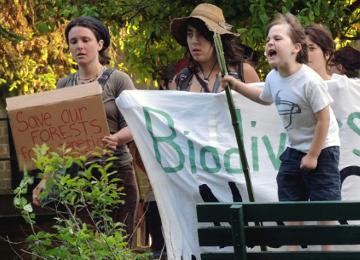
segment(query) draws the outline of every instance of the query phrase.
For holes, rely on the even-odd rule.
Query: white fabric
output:
[[[192,93],[177,91],[124,91],[116,101],[134,137],[148,174],[160,212],[166,244],[168,259],[191,259],[192,254],[199,260],[200,256],[197,234],[196,204],[204,201],[201,195],[209,189],[217,200],[224,202],[233,202],[235,197],[229,186],[238,189],[244,202],[248,200],[246,185],[238,158],[236,141],[228,110],[225,93],[216,94]],[[238,110],[245,148],[250,170],[256,201],[277,201],[276,175],[280,164],[279,157],[286,146],[287,136],[283,128],[275,106],[262,106],[251,101],[236,93],[232,93]],[[354,84],[348,84],[345,93],[338,88],[345,88],[342,83],[330,81],[328,86],[331,93],[342,93],[346,99],[334,96],[333,108],[341,107],[341,123],[340,132],[342,140],[340,164],[340,169],[349,166],[360,166],[360,92]],[[360,199],[360,180],[359,176],[351,176],[342,184],[342,197],[349,200]],[[336,104],[338,99],[343,103]]]
[[[316,119],[315,113],[321,110],[332,103],[332,99],[328,91],[326,83],[321,79],[319,75],[306,65],[302,65],[300,69],[295,73],[288,77],[282,77],[278,71],[274,69],[268,74],[266,78],[265,87],[260,96],[261,99],[267,102],[275,102],[279,114],[288,133],[289,139],[289,146],[300,151],[308,152],[312,142],[317,120]],[[323,148],[340,145],[339,135],[337,122],[332,110],[330,108],[330,121],[329,130]]]
[[[340,127],[341,152],[340,155],[340,169],[353,164],[352,163],[352,158],[347,158],[347,154],[357,153],[360,157],[360,140],[356,138],[356,134],[360,137],[360,79],[349,78],[345,75],[332,74],[332,80],[326,81],[330,95],[333,97],[334,101],[331,105],[337,120]],[[360,164],[360,160],[358,160],[357,166]],[[351,143],[355,141],[355,143]]]

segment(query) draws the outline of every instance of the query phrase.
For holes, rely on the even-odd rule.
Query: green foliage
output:
[[[128,72],[134,79],[138,85],[155,86],[161,72],[165,66],[178,60],[184,56],[185,49],[175,42],[170,33],[169,27],[171,19],[176,17],[187,16],[195,6],[201,2],[193,0],[107,0],[101,1],[69,0],[41,0],[23,1],[13,0],[4,2],[0,11],[0,92],[3,96],[16,95],[20,93],[30,93],[54,88],[57,80],[73,70],[74,63],[66,49],[66,45],[63,36],[64,27],[69,20],[80,15],[88,15],[96,17],[105,23],[110,29],[113,38],[110,55],[113,61],[112,65]],[[314,22],[320,22],[327,25],[341,46],[360,37],[359,17],[360,13],[359,0],[311,0],[307,1],[297,0],[250,0],[246,1],[240,0],[215,1],[206,1],[215,4],[222,8],[228,22],[234,26],[234,30],[239,32],[241,41],[254,49],[258,54],[263,54],[266,27],[276,12],[290,12],[298,16],[304,25]],[[257,69],[261,76],[265,75],[269,68],[263,56],[259,55],[261,59]]]
[[[247,1],[233,0],[231,5],[228,0],[222,7],[229,22],[235,26],[240,34],[241,42],[251,47],[259,54],[264,53],[264,49],[266,34],[266,29],[268,24],[276,13],[284,13],[289,12],[297,16],[304,26],[314,23],[322,23],[328,26],[334,37],[340,42],[348,40],[350,38],[353,40],[360,37],[359,32],[359,27],[356,31],[356,26],[359,26],[359,4],[354,1],[340,0],[311,0],[307,1],[293,0],[275,0],[271,1],[261,0],[251,0]],[[262,79],[270,69],[263,55],[259,55],[260,59],[258,67],[258,72]],[[237,10],[227,13],[226,7],[240,6]]]
[[[34,222],[35,217],[31,203],[26,200],[23,196],[28,193],[28,186],[34,183],[34,178],[29,176],[25,171],[24,176],[19,185],[14,191],[15,196],[14,199],[14,206],[22,211],[21,212],[21,213],[26,223],[30,224],[31,227],[34,233],[34,228],[35,220]]]
[[[28,192],[28,185],[33,183],[33,178],[25,174],[19,186],[15,191],[14,205],[21,210],[23,217],[31,227],[32,233],[26,240],[30,253],[34,258],[55,259],[147,259],[147,255],[136,255],[128,249],[123,234],[123,224],[114,222],[110,216],[111,211],[118,205],[123,202],[121,198],[122,194],[118,184],[119,179],[110,177],[113,173],[109,172],[112,157],[105,161],[104,165],[93,163],[88,167],[84,167],[87,159],[83,156],[77,156],[71,155],[71,150],[64,147],[58,152],[51,152],[46,145],[35,148],[35,164],[43,181],[46,180],[46,185],[40,196],[42,203],[52,202],[56,214],[53,232],[37,231],[35,227],[35,216],[31,204],[22,196]],[[80,169],[75,177],[71,177],[66,171],[74,164],[78,165]],[[93,176],[94,169],[99,176]]]
[[[64,51],[64,45],[62,35],[62,27],[60,21],[52,27],[55,30],[46,30],[47,26],[46,22],[34,20],[37,18],[32,7],[32,1],[27,1],[26,4],[22,4],[17,1],[6,1],[0,10],[0,24],[2,24],[1,31],[6,32],[0,34],[0,92],[2,97],[1,104],[4,97],[27,93],[31,93],[43,90],[54,89],[58,76],[63,74],[65,70],[68,72],[70,68],[70,58]]]

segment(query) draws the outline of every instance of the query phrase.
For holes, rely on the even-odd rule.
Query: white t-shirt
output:
[[[309,150],[313,139],[315,128],[317,122],[315,113],[321,110],[334,101],[328,92],[327,85],[316,72],[306,65],[303,64],[299,70],[293,74],[287,77],[282,77],[278,71],[274,69],[267,75],[265,82],[265,86],[259,97],[266,102],[275,102],[278,113],[282,120],[284,126],[288,133],[288,141],[291,148],[307,153]],[[328,133],[324,143],[323,148],[340,145],[339,130],[334,114],[330,107],[330,121]]]
[[[328,90],[331,96],[333,97],[334,101],[331,106],[335,114],[336,118],[341,124],[345,124],[346,117],[349,112],[350,108],[351,112],[360,111],[360,103],[358,98],[360,95],[360,78],[349,78],[345,75],[334,74],[331,75],[331,80],[325,81],[328,86]],[[349,108],[348,104],[352,104],[353,107]]]

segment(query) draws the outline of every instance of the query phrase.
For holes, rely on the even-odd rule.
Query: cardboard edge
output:
[[[6,98],[6,109],[8,112],[14,110],[22,109],[30,107],[35,107],[57,103],[64,102],[64,98],[68,101],[75,100],[81,98],[98,95],[102,94],[102,89],[101,85],[96,82],[92,83],[63,88],[51,90],[33,94],[17,96],[13,97]],[[57,101],[61,97],[63,101]]]

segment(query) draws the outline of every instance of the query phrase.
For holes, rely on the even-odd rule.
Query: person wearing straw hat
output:
[[[230,31],[232,26],[226,23],[222,9],[212,4],[202,3],[195,7],[190,16],[173,19],[170,26],[172,35],[179,44],[187,48],[189,56],[189,61],[188,66],[178,73],[170,85],[170,89],[174,89],[193,92],[207,92],[216,93],[222,91],[221,82],[219,75],[220,70],[214,46],[213,34],[216,33],[220,34],[223,43],[225,58],[231,74],[245,82],[258,82],[259,78],[254,68],[244,60],[241,48],[235,44],[234,39],[239,35]]]

